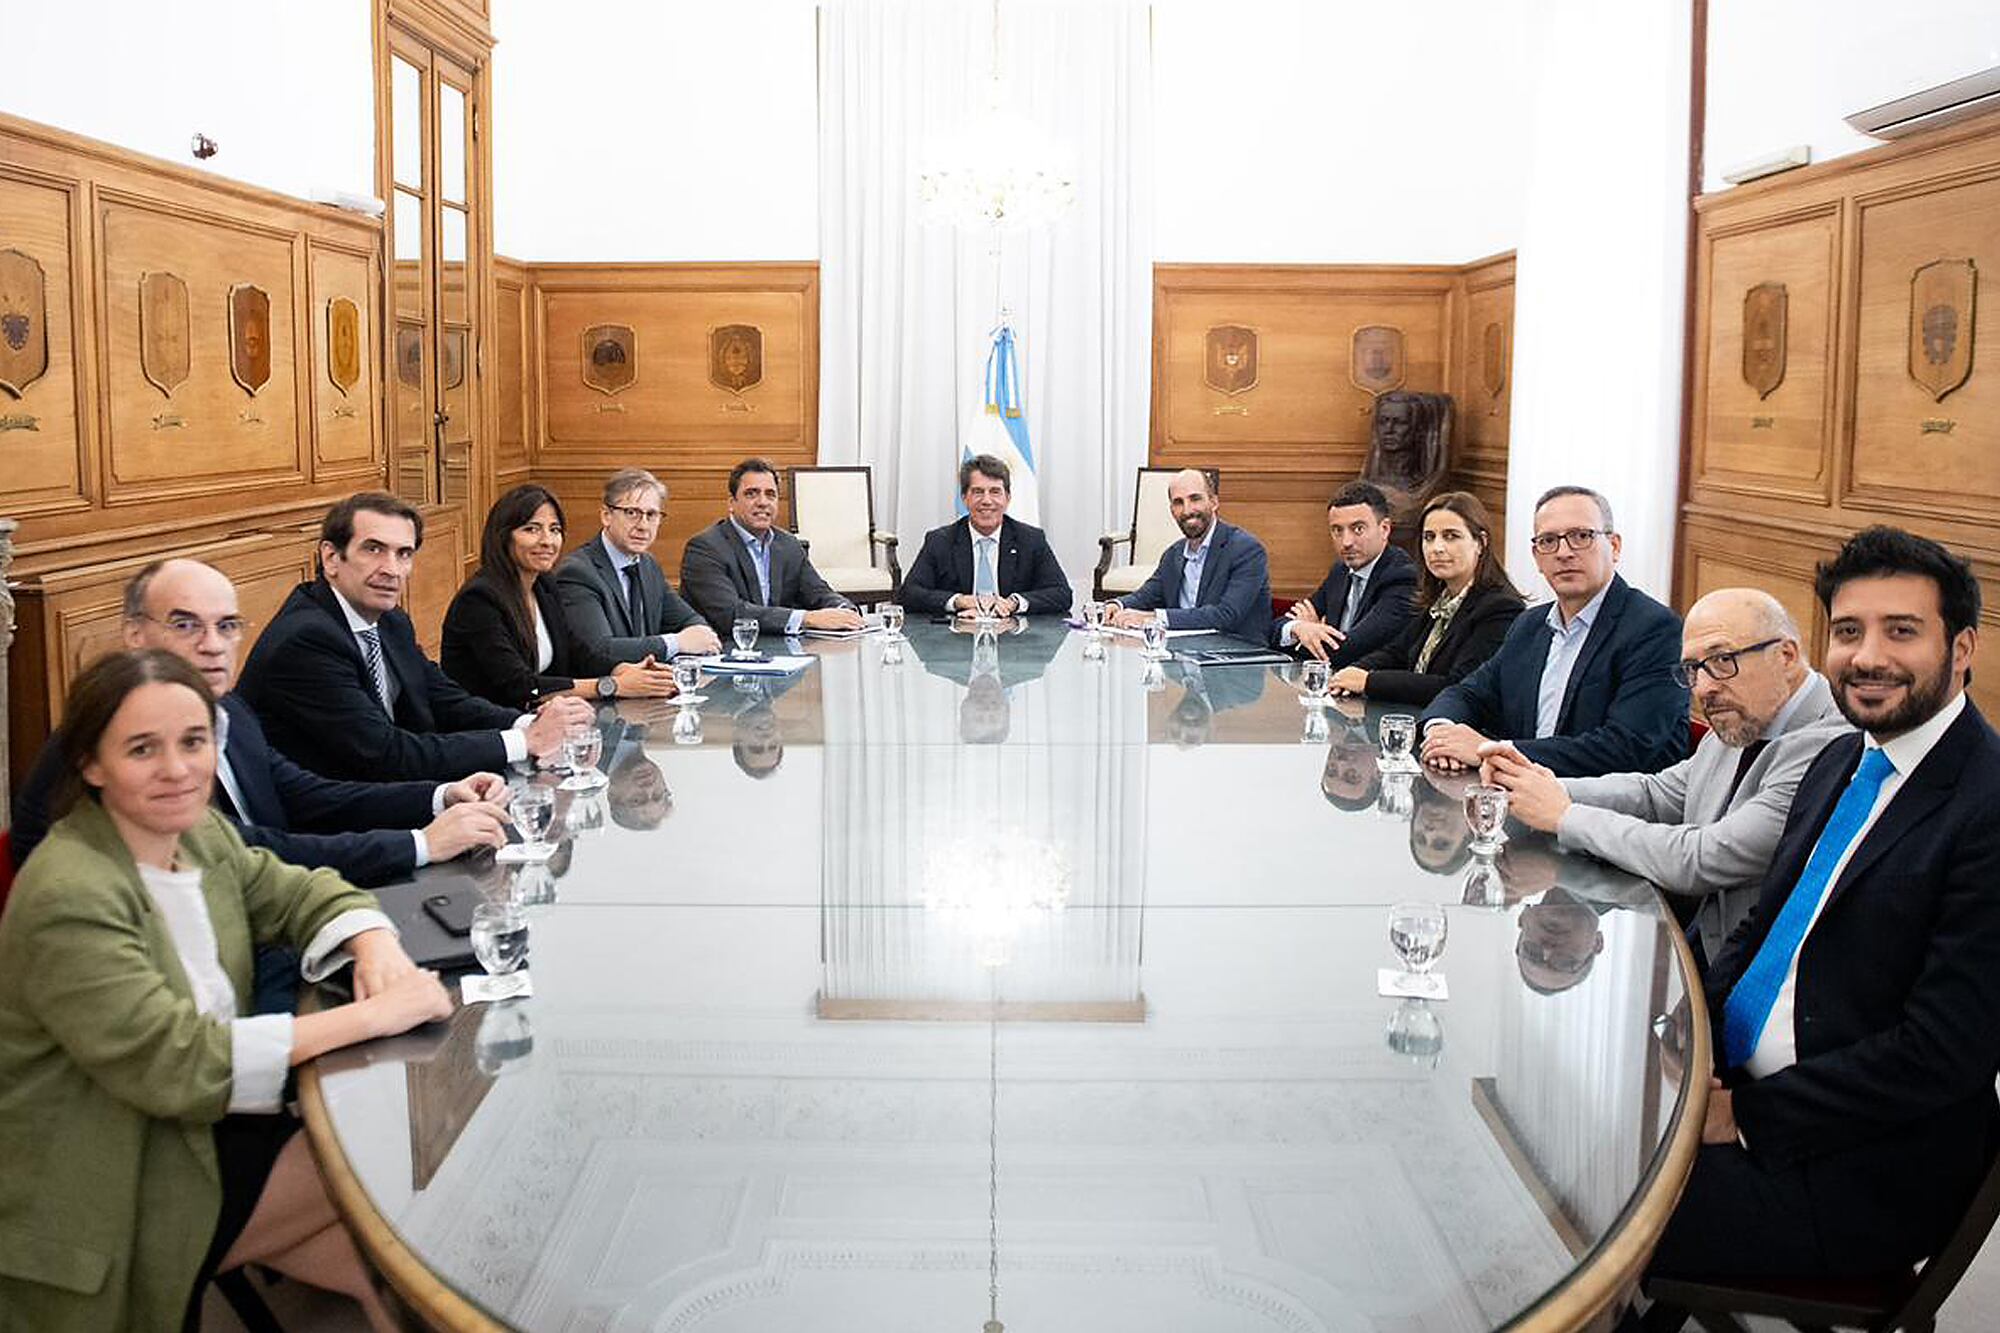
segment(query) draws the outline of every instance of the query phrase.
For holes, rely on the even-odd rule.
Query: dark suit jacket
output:
[[[1003,595],[1019,594],[1027,599],[1027,614],[1062,615],[1070,610],[1074,593],[1041,528],[1005,517],[998,535],[997,588]],[[974,555],[970,519],[965,517],[927,533],[920,552],[904,580],[902,598],[907,610],[920,614],[942,613],[950,596],[972,592],[974,580]]]
[[[2000,786],[2000,737],[1969,704],[1902,785],[1852,854],[1799,952],[1794,999],[1795,1065],[1759,1080],[1736,1073],[1733,1110],[1753,1159],[1804,1170],[1820,1228],[1865,1228],[1859,1235],[1886,1245],[1885,1265],[1949,1230],[1987,1169],[2000,1120],[1993,1084],[2000,1065],[2000,821],[1993,817]],[[1864,738],[1855,733],[1828,744],[1803,776],[1756,907],[1731,935],[1708,972],[1706,987],[1719,1061],[1725,999],[1761,946],[1860,759]]]
[[[247,845],[267,847],[282,860],[306,867],[331,867],[351,882],[365,887],[407,878],[415,871],[415,846],[408,830],[429,823],[435,784],[427,782],[378,783],[330,780],[300,767],[271,747],[253,710],[233,691],[218,700],[229,719],[225,758],[248,808],[237,810],[219,779],[213,786],[212,803],[235,824]],[[49,807],[61,772],[59,731],[44,747],[14,800],[11,851],[16,868],[42,839],[51,823]]]
[[[1568,680],[1553,737],[1534,739],[1538,694],[1551,636],[1543,605],[1519,614],[1497,652],[1480,667],[1438,694],[1423,716],[1423,723],[1439,718],[1466,723],[1490,738],[1512,740],[1523,755],[1563,776],[1592,776],[1621,772],[1655,772],[1687,756],[1690,692],[1674,683],[1670,671],[1679,658],[1681,625],[1679,616],[1615,576]]]
[[[497,587],[475,575],[455,595],[442,622],[441,663],[446,674],[472,694],[519,713],[531,709],[541,697],[567,692],[581,675],[578,649],[558,592],[551,577],[538,578],[534,586],[535,602],[554,651],[547,672],[537,670],[538,650],[533,638],[523,639]]]
[[[1186,558],[1186,540],[1175,540],[1162,555],[1154,573],[1131,595],[1121,600],[1122,607],[1135,610],[1166,609],[1169,629],[1205,629],[1260,644],[1266,640],[1271,603],[1267,555],[1261,543],[1247,531],[1217,520],[1193,609],[1179,608]]]
[[[1067,631],[1058,625],[1029,625],[1023,632],[997,635],[993,648],[999,680],[1007,688],[1040,679],[1067,638]],[[935,632],[910,635],[910,642],[926,671],[963,687],[972,678],[976,635],[938,627]]]
[[[1431,631],[1432,619],[1427,610],[1414,612],[1394,640],[1348,663],[1368,672],[1367,697],[1381,702],[1427,705],[1447,686],[1463,678],[1496,653],[1524,606],[1523,598],[1509,587],[1498,585],[1470,591],[1446,630],[1424,673],[1412,669]]]
[[[1348,635],[1339,648],[1329,653],[1329,664],[1336,670],[1392,642],[1411,619],[1417,580],[1416,564],[1402,548],[1390,544],[1384,549],[1364,587],[1357,613]],[[1323,621],[1337,626],[1345,611],[1353,574],[1344,562],[1336,562],[1319,588],[1308,599]],[[1269,628],[1269,644],[1277,648],[1287,617],[1272,618]],[[1303,653],[1304,649],[1294,646],[1292,651]]]
[[[426,778],[450,782],[477,771],[500,771],[508,763],[500,732],[512,726],[520,714],[469,694],[421,653],[408,615],[399,609],[386,614],[377,622],[386,666],[397,686],[393,718],[384,714],[359,644],[325,580],[315,580],[297,586],[259,638],[244,667],[237,689],[256,711],[272,743],[297,762],[323,775],[377,780]]]
[[[614,567],[601,538],[596,538],[569,554],[556,571],[556,581],[576,650],[578,669],[585,675],[605,675],[613,664],[638,661],[650,654],[665,658],[664,636],[703,622],[699,614],[673,590],[657,561],[649,554],[642,554],[637,563],[642,605],[641,623],[633,622],[623,578]]]
[[[726,643],[738,615],[755,616],[763,632],[784,634],[792,611],[851,606],[849,601],[834,591],[814,569],[795,535],[774,527],[770,559],[771,603],[761,603],[756,568],[734,524],[726,517],[691,538],[684,551],[681,572],[682,591],[690,604],[713,626]]]

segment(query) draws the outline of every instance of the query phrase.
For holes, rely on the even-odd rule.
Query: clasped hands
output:
[[[958,619],[974,618],[978,616],[977,594],[955,594],[947,600],[947,609]],[[1008,617],[1016,617],[1025,615],[1029,605],[1025,596],[1018,593],[1000,597],[999,614]]]
[[[1324,661],[1346,641],[1346,634],[1320,616],[1310,598],[1301,598],[1294,602],[1287,612],[1287,619],[1291,627],[1294,645],[1304,649],[1317,659]]]

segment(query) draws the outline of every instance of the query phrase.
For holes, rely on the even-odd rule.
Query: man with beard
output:
[[[1271,618],[1267,551],[1253,535],[1218,519],[1219,498],[1213,477],[1198,469],[1182,469],[1169,482],[1170,511],[1187,540],[1168,546],[1153,574],[1130,597],[1110,602],[1113,625],[1133,630],[1157,619],[1169,629],[1211,631],[1262,644]]]
[[[1932,541],[1882,526],[1859,533],[1817,571],[1816,592],[1830,619],[1825,665],[1839,710],[1862,732],[1830,743],[1804,774],[1758,904],[1717,957],[1705,984],[1716,1056],[1701,1153],[1652,1263],[1652,1276],[1792,1278],[1904,1272],[1943,1243],[1988,1169],[2000,1121],[1993,1082],[2000,1067],[2000,820],[1993,817],[2000,780],[2000,739],[1964,695],[1976,647],[1980,590],[1966,562]]]
[[[1486,779],[1511,790],[1510,813],[1532,828],[1554,833],[1564,851],[1585,851],[1659,885],[1685,924],[1691,924],[1702,958],[1713,957],[1751,907],[1782,832],[1794,793],[1809,764],[1829,742],[1850,729],[1837,711],[1827,681],[1808,666],[1796,624],[1774,596],[1757,589],[1731,587],[1704,595],[1686,615],[1676,680],[1693,691],[1696,706],[1711,728],[1693,756],[1660,772],[1563,779],[1504,743],[1492,743],[1485,765]]]

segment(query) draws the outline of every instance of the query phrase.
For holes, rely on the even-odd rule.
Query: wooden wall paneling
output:
[[[1465,265],[1458,292],[1454,294],[1454,357],[1451,384],[1456,406],[1452,466],[1454,484],[1477,495],[1499,521],[1504,519],[1513,379],[1515,259],[1511,253]],[[1488,326],[1494,330],[1494,363],[1489,371]]]
[[[1955,175],[1858,197],[1860,252],[1854,428],[1846,499],[1885,512],[1922,517],[1941,514],[1986,524],[2000,522],[2000,178],[2000,144],[1991,164],[1976,174]],[[1937,327],[1927,334],[1924,310],[1912,310],[1916,270],[1939,261],[1970,261],[1980,287],[1974,308],[1934,309]],[[1940,400],[1911,375],[1911,366],[1949,349],[1961,356],[1971,350],[1969,374]],[[1976,339],[1989,349],[1984,356],[1965,346]]]
[[[1839,269],[1843,235],[1840,210],[1834,204],[1821,204],[1712,230],[1702,239],[1705,280],[1698,295],[1697,318],[1706,333],[1697,344],[1695,410],[1701,425],[1693,445],[1692,468],[1696,478],[1713,490],[1824,503],[1830,500],[1837,414],[1833,357],[1840,306]],[[1773,340],[1777,329],[1765,319],[1753,330],[1746,305],[1755,290],[1760,300],[1783,301],[1782,378],[1772,385],[1773,375],[1745,356],[1745,339]]]
[[[528,346],[526,310],[528,277],[524,266],[513,260],[495,258],[496,309],[494,323],[495,344],[490,372],[495,385],[494,450],[496,489],[501,492],[528,479],[530,464],[527,437]]]
[[[427,655],[436,661],[441,651],[441,624],[448,606],[463,582],[477,538],[457,505],[424,506],[425,520],[424,542],[414,565],[403,604],[412,620],[418,640]]]
[[[51,176],[0,161],[0,250],[18,251],[40,266],[45,314],[43,329],[24,331],[22,339],[46,340],[46,368],[31,382],[18,385],[19,395],[0,388],[0,445],[7,457],[7,515],[17,518],[88,507],[94,489],[88,449],[87,374],[81,285],[75,279],[82,260],[82,182],[74,176]]]
[[[313,424],[313,475],[316,482],[350,478],[359,485],[378,486],[383,473],[384,445],[379,392],[382,359],[381,284],[373,250],[309,240],[307,248],[310,269],[307,325],[311,350],[309,390]],[[351,301],[360,314],[360,349],[359,380],[344,390],[332,377],[330,308],[336,299]]]

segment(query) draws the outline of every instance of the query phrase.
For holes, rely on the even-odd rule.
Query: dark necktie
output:
[[[648,632],[644,611],[644,601],[641,589],[638,561],[634,560],[624,568],[628,609],[634,635],[642,635]]]
[[[1734,797],[1761,753],[1769,744],[1769,738],[1761,738],[1743,748],[1734,776],[1719,812],[1726,814]]]

